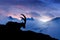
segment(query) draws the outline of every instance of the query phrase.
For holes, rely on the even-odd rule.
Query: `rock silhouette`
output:
[[[22,31],[22,30],[20,30],[21,27],[25,28],[25,25],[26,25],[26,18],[24,14],[20,14],[23,15],[23,17],[21,17],[25,21],[21,23],[13,22],[11,20],[10,22],[6,23],[6,25],[2,25],[0,24],[0,32],[19,32],[20,34],[17,35],[20,37],[20,40],[22,38],[22,40],[24,39],[25,40],[28,39],[29,40],[30,39],[30,40],[59,40],[51,37],[49,35],[46,35],[41,33],[36,33],[31,31]],[[24,17],[24,18],[23,18]],[[25,38],[25,39],[24,38]]]
[[[31,31],[22,31],[17,35],[21,37],[20,40],[22,37],[22,40],[26,40],[26,39],[29,40],[59,40],[54,38],[53,38],[48,35],[40,33],[36,33]],[[25,39],[23,39],[23,38],[24,38]]]

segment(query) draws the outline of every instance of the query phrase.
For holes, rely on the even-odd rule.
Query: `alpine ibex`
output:
[[[24,14],[21,14],[23,17],[21,17],[25,21],[21,23],[13,22],[11,21],[6,24],[6,25],[0,25],[0,29],[2,29],[0,31],[7,31],[7,32],[16,32],[16,31],[20,31],[20,29],[22,27],[25,28],[26,25],[26,18]],[[24,17],[24,18],[23,18]]]

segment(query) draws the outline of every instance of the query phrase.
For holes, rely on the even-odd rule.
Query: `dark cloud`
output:
[[[40,17],[40,14],[36,12],[30,12],[30,15],[34,17]]]
[[[54,3],[60,3],[60,0],[53,0]]]
[[[0,6],[1,4],[5,4],[16,5],[40,5],[45,4],[41,1],[37,0],[0,0]]]
[[[54,17],[54,15],[50,13],[43,14],[46,16],[53,17]]]

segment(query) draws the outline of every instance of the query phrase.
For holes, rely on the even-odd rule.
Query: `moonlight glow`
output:
[[[51,20],[52,18],[51,17],[43,16],[39,19],[39,20],[43,22],[47,22]]]

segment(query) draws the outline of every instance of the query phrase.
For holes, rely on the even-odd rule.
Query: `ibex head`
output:
[[[23,21],[24,19],[24,23],[22,24],[24,29],[26,25],[26,16],[24,14],[20,14],[24,17],[20,17],[22,18]]]

